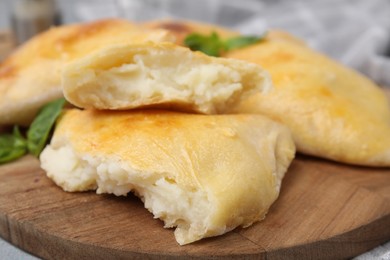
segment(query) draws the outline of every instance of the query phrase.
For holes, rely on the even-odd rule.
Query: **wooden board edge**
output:
[[[370,250],[386,242],[390,239],[390,229],[383,230],[383,227],[390,226],[390,213],[366,225],[339,235],[308,244],[295,246],[290,248],[282,248],[271,251],[266,251],[256,254],[234,255],[215,255],[211,257],[214,259],[265,259],[269,260],[296,259],[348,259],[354,257]],[[85,244],[65,239],[54,235],[44,236],[39,235],[42,231],[37,229],[28,222],[23,222],[19,223],[10,219],[5,216],[0,216],[0,222],[7,222],[0,225],[7,226],[9,230],[18,230],[13,233],[6,233],[0,232],[0,236],[12,244],[33,255],[46,259],[81,259],[85,258],[98,259],[108,259],[113,256],[112,251],[100,246]],[[204,258],[204,255],[193,255],[177,254],[179,255],[150,254],[150,252],[131,252],[118,249],[114,251],[116,259],[179,259],[197,259]]]

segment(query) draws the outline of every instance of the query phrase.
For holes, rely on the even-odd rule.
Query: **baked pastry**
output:
[[[176,227],[175,234],[176,240],[183,245],[207,237],[220,235],[239,226],[246,227],[257,221],[262,220],[273,202],[277,199],[280,189],[281,181],[295,153],[295,148],[289,131],[286,127],[259,115],[202,115],[150,110],[146,111],[102,111],[73,109],[65,112],[59,121],[50,145],[45,148],[40,157],[41,166],[55,183],[67,191],[75,191],[96,190],[97,194],[110,193],[120,196],[132,191],[143,200],[146,208],[153,213],[155,218],[159,218],[165,222],[165,227]]]
[[[75,60],[65,66],[62,75],[62,84],[64,95],[69,102],[78,107],[87,108],[121,110],[143,107],[169,107],[176,110],[182,110],[209,114],[222,113],[232,106],[256,92],[266,92],[271,86],[268,75],[258,65],[233,59],[215,58],[199,52],[194,52],[187,48],[181,47],[173,43],[163,42],[149,42],[151,43],[111,45]]]
[[[256,63],[260,65],[270,73],[274,87],[266,96],[256,94],[236,107],[233,111],[241,113],[257,113],[265,115],[286,125],[291,129],[298,151],[304,153],[350,164],[372,166],[390,166],[390,113],[388,100],[381,89],[367,78],[352,70],[311,49],[289,34],[274,33],[271,31],[265,40],[255,45],[225,53],[226,57],[238,59]]]
[[[52,100],[62,97],[60,78],[63,65],[73,59],[86,54],[109,44],[152,41],[174,41],[174,37],[165,30],[147,30],[127,21],[118,19],[108,19],[88,23],[55,27],[38,35],[17,49],[10,57],[0,64],[0,125],[10,125],[15,124],[28,125],[32,120],[40,107]]]

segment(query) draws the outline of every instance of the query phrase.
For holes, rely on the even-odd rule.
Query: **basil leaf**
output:
[[[27,146],[30,153],[38,157],[45,145],[49,136],[51,130],[61,112],[63,107],[65,103],[65,99],[62,98],[51,102],[42,107],[37,116],[32,123],[27,133]]]
[[[215,57],[221,56],[222,52],[245,47],[256,43],[262,40],[266,35],[258,36],[239,36],[228,39],[224,41],[220,38],[216,32],[214,32],[208,36],[195,33],[190,34],[185,38],[184,43],[189,48],[194,51],[200,51],[208,55],[213,56],[217,56]]]
[[[225,43],[226,51],[230,51],[230,50],[242,48],[256,43],[263,39],[263,36],[237,36],[239,37],[230,38],[225,41]]]
[[[15,125],[13,132],[13,134],[5,134],[0,136],[0,164],[14,160],[19,158],[25,154],[26,154],[27,150],[27,143],[26,141],[21,134],[19,128]]]
[[[185,38],[184,43],[187,46],[192,50],[195,51],[200,51],[208,55],[213,56],[220,56],[221,52],[223,51],[225,47],[223,42],[219,37],[217,33],[213,32],[210,36],[207,36],[195,33],[189,35]]]
[[[27,148],[27,141],[22,135],[18,126],[14,126],[13,131],[13,136],[15,139],[15,146],[18,147],[22,147]]]

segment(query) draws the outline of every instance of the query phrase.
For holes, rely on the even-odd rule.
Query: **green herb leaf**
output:
[[[39,112],[37,116],[32,123],[27,133],[27,144],[29,152],[35,156],[39,156],[45,145],[49,136],[50,132],[56,121],[56,120],[60,114],[63,107],[65,103],[65,99],[62,98],[51,102],[45,105]]]
[[[225,43],[226,49],[226,51],[230,51],[230,50],[242,48],[256,43],[262,40],[263,36],[240,36],[236,37],[227,39]]]
[[[14,134],[5,134],[0,136],[0,164],[14,160],[19,158],[25,154],[26,154],[27,150],[27,143],[25,139],[21,134],[19,129],[18,126],[14,126],[13,133]]]
[[[196,51],[200,51],[208,55],[213,56],[220,56],[221,52],[223,51],[225,47],[223,42],[219,37],[217,33],[213,32],[210,36],[207,36],[195,33],[189,35],[185,38],[184,43],[187,46],[192,50]]]
[[[266,35],[258,36],[239,36],[228,39],[224,41],[220,38],[216,32],[214,32],[208,36],[195,33],[190,34],[184,39],[184,44],[194,51],[200,51],[208,55],[213,56],[217,56],[215,57],[221,56],[222,52],[245,47],[256,43],[262,40]]]

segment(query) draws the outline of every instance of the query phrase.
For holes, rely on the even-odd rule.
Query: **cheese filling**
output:
[[[67,145],[56,147],[50,145],[45,148],[41,155],[41,166],[47,173],[48,177],[65,190],[70,192],[91,190],[95,190],[99,194],[105,193],[114,194],[117,196],[125,196],[130,192],[134,192],[144,202],[144,206],[157,218],[163,220],[166,228],[176,227],[175,236],[179,244],[186,244],[203,238],[209,231],[218,228],[211,225],[211,220],[214,210],[211,205],[208,193],[197,188],[189,189],[181,186],[173,179],[169,177],[169,173],[159,173],[143,172],[133,169],[127,165],[122,164],[114,158],[111,162],[102,160],[97,157],[87,156],[78,156],[73,150],[71,146]],[[220,231],[222,234],[225,230]]]

